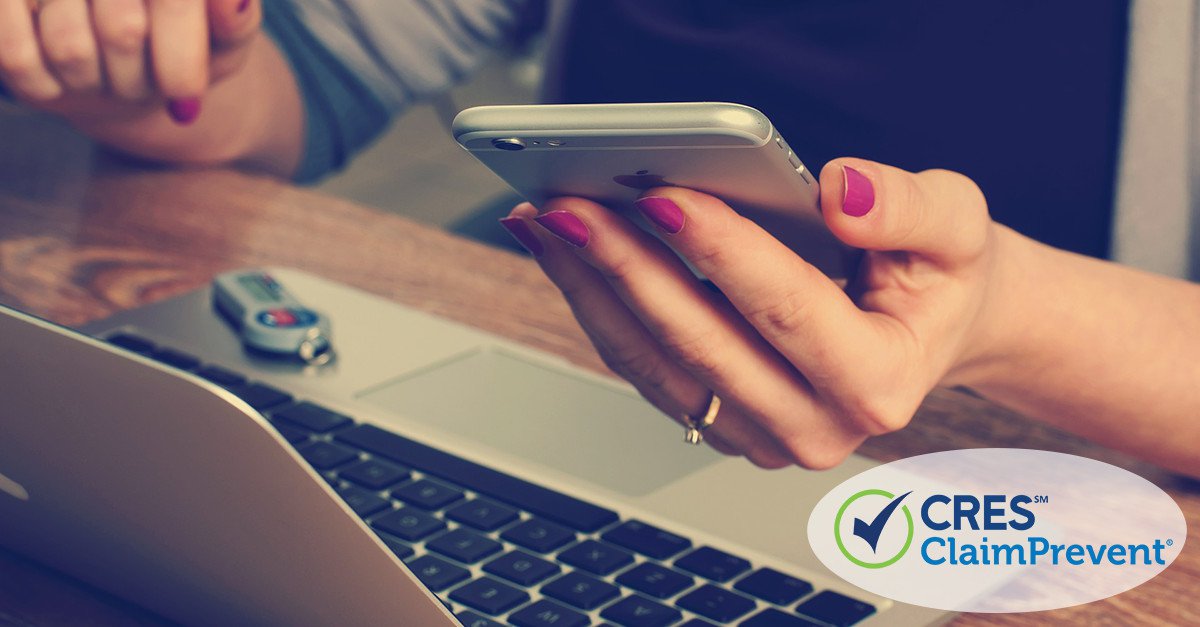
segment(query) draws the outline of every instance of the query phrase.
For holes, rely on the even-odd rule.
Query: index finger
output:
[[[159,90],[167,98],[175,102],[198,101],[208,86],[209,40],[209,30],[206,3],[202,0],[149,0],[148,5],[150,21],[150,44],[154,75]]]

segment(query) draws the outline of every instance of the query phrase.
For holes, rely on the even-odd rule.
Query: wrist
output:
[[[993,222],[989,226],[988,250],[980,261],[983,286],[979,307],[959,358],[948,371],[941,384],[951,386],[962,386],[982,391],[991,384],[1003,379],[1006,373],[1026,362],[1027,357],[1024,342],[1038,322],[1039,278],[1046,275],[1043,246],[1003,225]]]

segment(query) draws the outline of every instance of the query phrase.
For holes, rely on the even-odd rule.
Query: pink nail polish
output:
[[[178,125],[189,125],[197,119],[200,113],[201,107],[201,100],[198,98],[190,98],[186,99],[177,99],[169,100],[167,104],[167,109],[170,116]]]
[[[875,200],[875,193],[871,181],[860,172],[848,166],[843,166],[844,182],[843,213],[853,217],[863,217],[872,210]]]
[[[678,234],[682,229],[685,222],[685,217],[679,206],[668,198],[660,197],[645,197],[636,201],[635,205],[644,216],[664,231],[670,234]]]
[[[539,257],[545,252],[541,242],[524,219],[517,217],[507,217],[499,220],[500,224],[527,250],[535,257]]]
[[[550,212],[536,217],[535,221],[556,236],[574,246],[580,248],[587,246],[590,238],[590,232],[586,225],[575,215],[563,210]]]

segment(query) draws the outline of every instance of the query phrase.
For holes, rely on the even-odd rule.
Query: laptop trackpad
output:
[[[365,390],[358,398],[410,419],[425,422],[460,436],[476,439],[493,447],[573,474],[580,478],[632,496],[646,494],[723,458],[706,447],[690,447],[682,443],[681,429],[633,392],[612,389],[562,369],[499,350],[479,350]]]

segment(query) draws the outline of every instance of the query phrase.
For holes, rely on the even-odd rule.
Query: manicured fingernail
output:
[[[251,0],[242,0],[237,7],[237,12],[241,13],[246,11],[249,8]]]
[[[870,180],[860,172],[848,166],[843,166],[844,180],[844,191],[842,211],[847,215],[855,217],[864,216],[872,210],[875,200],[875,193]]]
[[[575,215],[563,210],[550,212],[536,217],[535,221],[556,236],[575,247],[582,248],[588,244],[590,237],[590,232],[586,225]]]
[[[184,125],[188,125],[194,122],[198,118],[201,108],[201,100],[198,98],[189,98],[185,99],[177,99],[169,100],[167,104],[167,109],[170,116],[177,124]]]
[[[642,214],[660,228],[670,234],[678,234],[682,229],[685,222],[684,214],[678,205],[668,198],[651,196],[642,198],[636,201],[635,205]]]
[[[527,250],[535,257],[540,257],[545,251],[541,242],[524,219],[517,217],[507,217],[499,220],[500,224]]]

